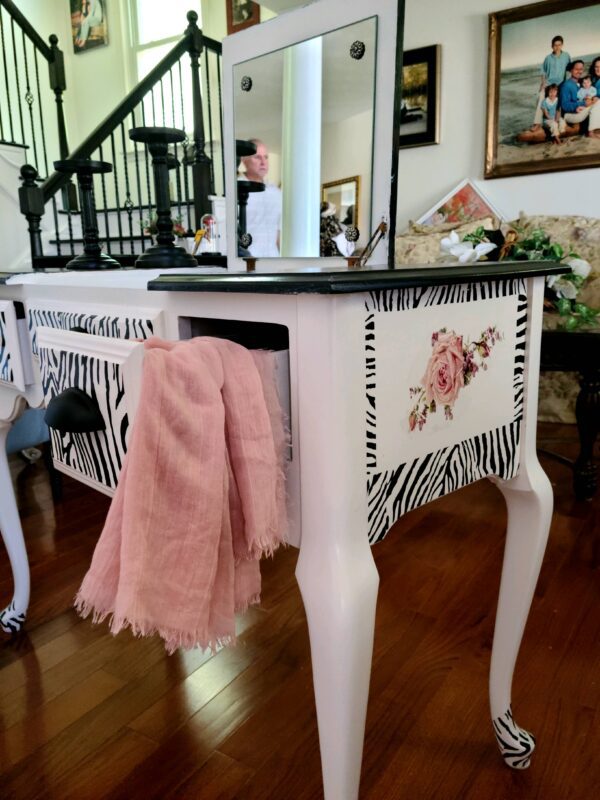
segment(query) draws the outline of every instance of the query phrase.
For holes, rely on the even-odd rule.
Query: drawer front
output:
[[[45,301],[29,301],[27,305],[27,320],[32,352],[35,357],[39,357],[37,331],[40,326],[71,332],[75,328],[83,329],[87,333],[98,336],[122,339],[147,339],[154,335],[164,336],[162,312],[155,309],[136,308],[134,313],[126,313],[124,307],[90,304],[86,303],[83,307],[79,304]]]
[[[25,391],[25,378],[19,340],[18,323],[16,316],[14,304],[10,301],[0,300],[0,385],[10,386],[20,391]]]
[[[66,332],[40,327],[37,332],[38,336],[41,378],[46,405],[59,396],[64,400],[66,390],[79,389],[93,401],[103,420],[104,428],[83,433],[51,427],[51,438],[54,463],[58,469],[110,495],[114,492],[123,463],[129,431],[138,401],[144,344],[72,332]]]

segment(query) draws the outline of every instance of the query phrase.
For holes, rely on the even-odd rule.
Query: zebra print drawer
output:
[[[67,331],[82,329],[87,333],[99,336],[121,339],[146,339],[154,335],[163,336],[162,312],[155,309],[136,308],[135,314],[125,314],[123,306],[111,306],[86,303],[83,308],[75,303],[44,301],[28,301],[27,306],[27,320],[32,352],[35,357],[39,357],[37,337],[37,331],[40,326]]]
[[[25,372],[21,354],[18,324],[14,304],[10,301],[0,300],[0,384],[12,387],[20,391],[25,391]]]
[[[46,405],[66,390],[75,388],[84,392],[97,406],[104,422],[104,430],[97,430],[87,433],[62,432],[51,428],[51,440],[54,463],[58,469],[111,496],[116,486],[126,450],[128,433],[139,398],[143,349],[142,343],[39,327],[37,331],[43,392]]]

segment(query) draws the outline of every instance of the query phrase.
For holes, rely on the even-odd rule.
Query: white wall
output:
[[[598,187],[600,180],[600,169],[576,170],[483,181],[487,78],[488,14],[523,4],[504,0],[406,0],[405,50],[437,43],[442,44],[441,109],[441,144],[401,150],[399,156],[398,232],[402,231],[410,219],[416,219],[464,178],[471,178],[496,207],[509,219],[516,217],[521,209],[529,213],[599,215]]]

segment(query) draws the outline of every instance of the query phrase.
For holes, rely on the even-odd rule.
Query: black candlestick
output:
[[[135,262],[135,268],[185,268],[198,266],[196,259],[183,248],[174,245],[173,224],[169,192],[168,172],[172,158],[167,145],[185,140],[185,132],[178,129],[162,127],[140,127],[129,130],[130,140],[147,144],[152,160],[157,216],[157,231],[156,244],[148,248]]]
[[[87,159],[67,159],[54,162],[54,166],[57,171],[67,174],[77,174],[82,221],[84,252],[76,256],[66,264],[67,269],[76,270],[88,270],[117,269],[121,266],[116,260],[101,252],[93,185],[93,175],[112,172],[112,163]]]

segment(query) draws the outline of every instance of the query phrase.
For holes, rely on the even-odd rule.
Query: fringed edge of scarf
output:
[[[113,608],[100,608],[97,603],[87,599],[80,592],[75,596],[74,607],[77,613],[84,619],[92,614],[92,624],[101,624],[108,618],[109,629],[112,635],[116,636],[121,631],[129,628],[132,634],[137,637],[145,637],[157,634],[163,639],[167,653],[171,655],[178,649],[190,650],[196,648],[210,651],[214,654],[223,647],[237,644],[237,638],[235,633],[209,634],[205,631],[184,631],[179,629],[167,628],[145,621],[135,620],[122,615],[115,615]],[[239,607],[235,607],[235,613],[245,613],[249,607],[260,603],[260,592],[251,597]]]

